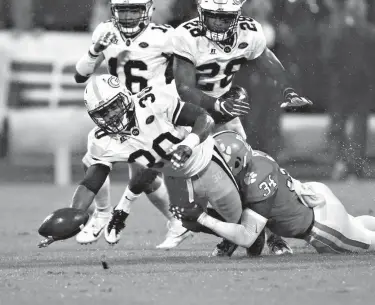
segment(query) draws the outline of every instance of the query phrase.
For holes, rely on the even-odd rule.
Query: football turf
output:
[[[47,184],[0,185],[1,210],[0,237],[0,305],[43,304],[95,305],[102,304],[181,304],[286,304],[290,305],[329,304],[373,304],[375,296],[375,254],[349,255],[318,255],[303,242],[290,241],[296,255],[285,257],[268,256],[267,250],[261,258],[246,258],[244,249],[239,249],[232,258],[210,258],[209,254],[219,240],[211,236],[196,235],[173,250],[165,251],[155,249],[155,245],[163,241],[166,232],[165,221],[159,212],[143,197],[134,205],[121,241],[118,245],[111,247],[102,239],[97,243],[87,246],[79,246],[74,239],[55,243],[44,249],[38,249],[36,245],[41,238],[37,233],[38,226],[48,214],[56,209],[69,204],[74,188],[57,188]],[[375,182],[350,181],[345,183],[329,184],[353,215],[372,214],[375,209]],[[117,202],[123,188],[118,184],[112,188],[112,203]]]

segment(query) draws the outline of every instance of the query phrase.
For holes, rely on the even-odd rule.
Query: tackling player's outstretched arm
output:
[[[109,167],[103,164],[95,164],[88,167],[84,178],[79,184],[73,196],[72,201],[71,207],[74,208],[81,209],[86,211],[89,207],[105,181],[110,171]]]

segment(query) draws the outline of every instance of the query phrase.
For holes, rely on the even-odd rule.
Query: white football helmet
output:
[[[112,16],[112,20],[117,28],[121,32],[126,36],[135,36],[148,26],[151,20],[152,14],[154,9],[153,4],[153,0],[112,0],[110,1]]]
[[[84,101],[89,115],[96,125],[108,134],[116,134],[125,130],[127,126],[134,116],[134,104],[132,100],[131,93],[122,85],[117,77],[105,73],[104,75],[92,76],[85,89],[84,96]]]
[[[200,23],[202,30],[203,34],[210,40],[219,42],[224,41],[234,35],[237,29],[238,20],[241,14],[241,10],[243,3],[247,0],[198,0],[198,10]]]

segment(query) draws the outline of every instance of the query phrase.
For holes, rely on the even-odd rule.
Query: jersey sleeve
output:
[[[99,139],[96,138],[95,133],[99,129],[95,128],[90,131],[88,138],[87,147],[87,151],[82,161],[85,166],[89,167],[95,164],[102,164],[112,169],[112,163],[109,158],[105,156],[108,148],[110,144],[111,140],[107,135]]]
[[[152,94],[156,97],[154,103],[150,103],[150,105],[153,109],[154,112],[159,114],[164,117],[170,122],[175,125],[177,121],[183,107],[184,103],[180,98],[177,93],[167,90],[153,90]]]
[[[260,202],[272,198],[275,194],[278,189],[278,174],[277,169],[273,161],[269,160],[267,157],[254,155],[253,154],[252,161],[246,168],[246,169],[242,175],[240,183],[243,191],[244,200],[247,204]]]
[[[183,24],[176,28],[174,32],[171,40],[174,54],[177,58],[181,58],[190,62],[194,65],[196,65],[196,60],[194,54],[196,53],[195,50],[194,46],[195,44],[195,40],[189,32],[184,26],[187,24]]]
[[[174,51],[173,44],[173,38],[175,30],[174,28],[168,25],[169,26],[165,25],[164,26],[166,29],[167,30],[164,35],[166,36],[163,51],[166,55],[173,55]]]
[[[263,53],[267,46],[267,41],[264,33],[261,24],[254,20],[253,19],[251,23],[253,23],[257,31],[253,31],[249,32],[249,36],[248,41],[250,48],[249,47],[249,52],[247,58],[249,60],[253,60],[257,58]]]

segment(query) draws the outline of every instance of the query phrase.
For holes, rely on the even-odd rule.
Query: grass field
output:
[[[86,246],[77,245],[74,239],[53,244],[45,249],[38,249],[36,245],[40,239],[36,231],[41,222],[51,211],[69,204],[74,188],[57,188],[46,184],[0,185],[1,211],[0,244],[0,305],[43,304],[67,304],[71,305],[98,304],[177,304],[268,304],[305,304],[341,304],[375,304],[375,256],[371,254],[361,255],[319,255],[302,242],[291,241],[296,254],[288,257],[269,256],[266,251],[261,258],[247,258],[242,248],[230,259],[209,258],[209,254],[219,240],[213,237],[200,235],[188,240],[177,249],[169,251],[156,250],[154,246],[162,241],[166,232],[165,221],[156,209],[143,198],[135,206],[120,244],[112,248],[101,239],[97,244]],[[374,213],[375,208],[375,182],[352,181],[345,184],[329,184],[351,213],[355,215]],[[117,202],[123,190],[119,184],[113,187],[112,201]],[[107,262],[110,269],[103,269],[101,261]]]

